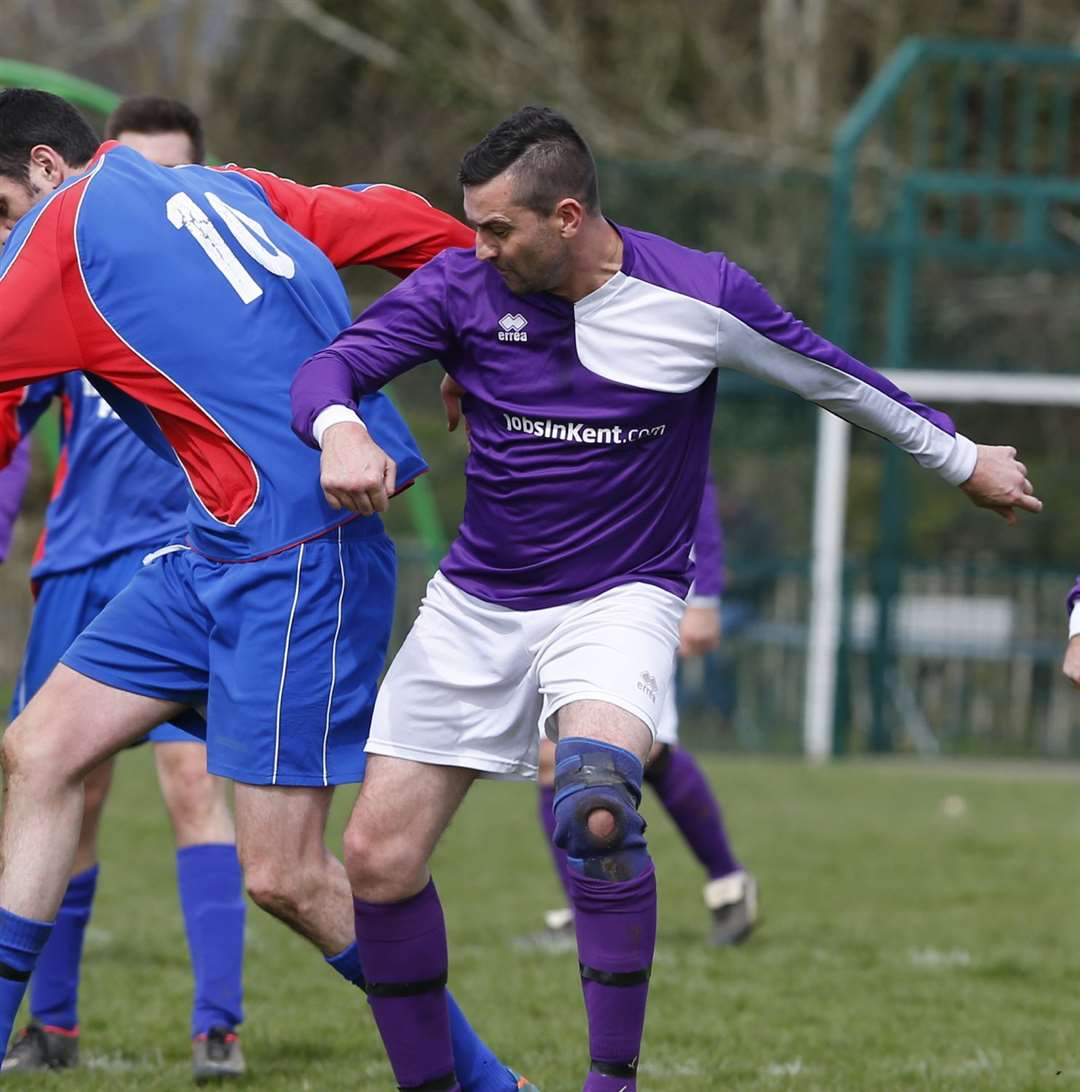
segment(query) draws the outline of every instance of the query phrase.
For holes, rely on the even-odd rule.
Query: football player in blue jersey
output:
[[[377,997],[394,989],[364,972],[356,944],[349,882],[341,863],[325,847],[325,822],[334,786],[362,780],[364,742],[393,614],[394,550],[375,512],[426,468],[414,442],[387,398],[366,399],[360,409],[373,435],[394,454],[367,519],[338,511],[317,487],[318,456],[288,441],[288,389],[298,364],[349,322],[348,301],[335,267],[369,263],[403,276],[446,247],[470,239],[462,224],[394,185],[306,187],[256,169],[159,166],[114,141],[101,146],[77,111],[56,96],[14,88],[0,97],[0,392],[80,368],[126,422],[169,464],[182,470],[187,490],[187,534],[151,554],[129,584],[90,623],[9,728],[0,749],[6,788],[0,840],[0,1038],[7,1037],[36,960],[50,937],[77,850],[86,775],[106,759],[159,724],[204,706],[208,770],[234,780],[237,843],[247,888],[258,903],[312,941],[339,975]],[[471,1092],[504,1092],[528,1086],[498,1062],[447,997],[462,1085]],[[0,463],[15,446],[0,430]]]
[[[80,631],[129,580],[149,552],[181,535],[185,525],[185,484],[181,470],[156,457],[125,425],[80,372],[31,385],[9,409],[23,432],[56,400],[62,404],[62,451],[43,531],[31,572],[36,600],[27,647],[15,692],[11,718],[19,714]],[[161,789],[175,837],[177,878],[194,979],[191,1027],[195,1079],[242,1075],[246,1067],[236,1030],[242,1019],[242,978],[245,904],[233,822],[226,798],[225,781],[207,773],[205,741],[167,722],[149,732]],[[98,879],[98,831],[112,776],[112,758],[93,770],[86,779],[84,813],[73,869],[50,939],[37,962],[30,986],[30,1020],[0,1067],[3,1072],[70,1067],[78,1063],[79,1034],[78,995],[83,944]],[[106,134],[165,167],[203,162],[204,142],[201,121],[185,104],[154,95],[125,100],[107,120]]]

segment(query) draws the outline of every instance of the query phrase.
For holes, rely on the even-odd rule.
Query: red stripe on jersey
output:
[[[306,187],[264,171],[230,166],[218,169],[243,175],[261,185],[275,214],[317,246],[337,268],[359,264],[375,265],[403,277],[449,247],[472,247],[474,234],[453,217],[437,209],[417,194],[392,186],[375,185],[361,191],[331,186]]]
[[[212,517],[225,524],[234,526],[251,510],[259,492],[259,479],[254,463],[202,407],[168,377],[129,346],[99,312],[84,283],[76,251],[71,260],[60,260],[63,294],[72,323],[78,331],[87,368],[149,408],[166,439],[175,452],[195,494]],[[74,184],[44,215],[56,213],[58,237],[74,246],[76,221],[83,192],[92,175]]]

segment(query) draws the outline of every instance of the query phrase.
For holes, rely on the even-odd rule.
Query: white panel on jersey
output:
[[[598,289],[575,304],[575,328],[578,357],[586,369],[610,381],[633,387],[673,393],[685,393],[701,385],[716,365],[717,308],[673,291],[618,273]]]
[[[743,372],[790,390],[857,425],[889,440],[914,457],[921,466],[936,470],[952,485],[967,480],[974,468],[976,452],[972,441],[958,435],[954,438],[920,415],[854,375],[786,348],[758,332],[727,311],[716,309],[719,321],[717,362],[720,366]]]

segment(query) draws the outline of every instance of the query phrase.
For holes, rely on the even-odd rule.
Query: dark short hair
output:
[[[591,213],[599,212],[599,197],[596,166],[588,145],[565,117],[549,107],[526,106],[499,124],[463,156],[459,172],[459,182],[464,186],[475,186],[488,182],[512,167],[515,175],[516,201],[540,215],[549,215],[560,199],[574,197]]]
[[[0,175],[17,180],[25,185],[29,183],[29,158],[31,149],[37,145],[47,145],[57,152],[70,167],[82,167],[93,157],[100,141],[84,117],[66,100],[54,94],[34,89],[14,88],[0,92]]]
[[[124,132],[155,134],[170,132],[184,132],[191,141],[194,162],[201,163],[205,155],[205,145],[201,121],[197,114],[183,102],[163,97],[147,95],[130,98],[122,102],[109,117],[106,123],[106,138],[115,139]]]

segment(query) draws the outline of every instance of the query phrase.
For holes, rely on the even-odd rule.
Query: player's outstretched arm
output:
[[[977,445],[977,457],[973,473],[960,487],[977,506],[986,508],[998,514],[1011,525],[1016,523],[1016,510],[1038,513],[1042,510],[1042,501],[1036,497],[1025,465],[1018,460],[1016,449],[1009,446],[997,446]]]
[[[328,426],[320,436],[322,449],[320,483],[328,503],[335,509],[343,509],[366,515],[385,511],[396,486],[396,465],[372,439],[366,427],[358,421],[340,421]]]

